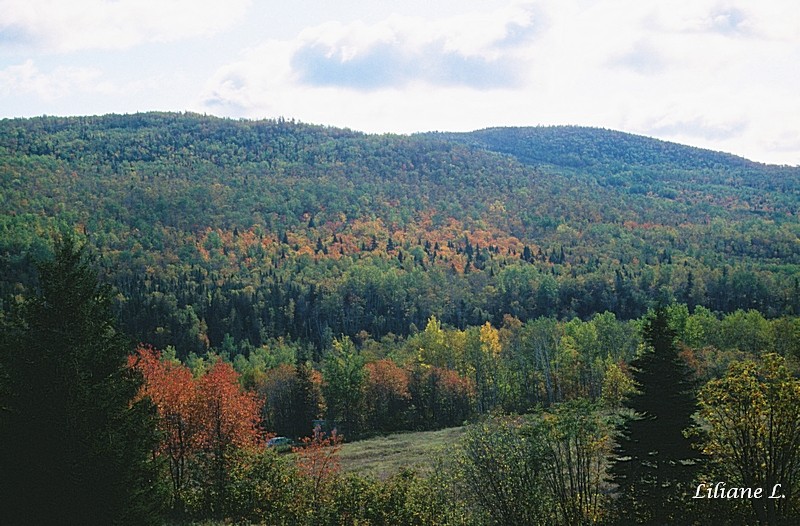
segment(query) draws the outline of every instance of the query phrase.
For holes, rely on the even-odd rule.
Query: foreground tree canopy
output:
[[[704,451],[717,461],[712,472],[731,487],[762,488],[769,497],[750,500],[752,515],[760,524],[789,524],[800,516],[798,493],[800,489],[800,381],[788,368],[783,358],[774,354],[768,354],[760,361],[749,360],[733,364],[723,378],[710,381],[700,392],[701,416],[711,426]],[[768,498],[774,494],[781,498]]]

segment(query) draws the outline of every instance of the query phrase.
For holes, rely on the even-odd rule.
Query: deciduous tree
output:
[[[522,417],[491,417],[467,430],[458,457],[459,478],[468,497],[487,518],[489,523],[501,526],[523,524],[531,525],[547,523],[548,511],[551,505],[545,490],[545,465],[547,454],[544,438],[546,431],[541,421]]]
[[[323,394],[327,405],[328,419],[337,424],[343,430],[342,434],[357,435],[360,431],[361,420],[363,413],[363,390],[365,378],[364,361],[349,338],[345,337],[340,340],[335,340],[332,349],[323,366]]]
[[[411,397],[409,390],[409,380],[407,371],[395,364],[392,360],[384,359],[366,364],[365,403],[367,411],[368,427],[372,429],[385,432],[400,429],[404,423],[405,413]]]
[[[542,416],[547,430],[546,441],[548,454],[545,478],[556,507],[556,523],[574,525],[595,524],[603,519],[606,511],[608,488],[607,477],[608,459],[612,447],[611,427],[603,417],[596,405],[584,399],[560,404]]]
[[[312,506],[324,497],[329,485],[339,473],[341,466],[338,453],[341,448],[342,437],[334,430],[329,434],[324,433],[318,425],[311,436],[302,438],[302,446],[294,447],[293,451],[296,455],[296,464],[301,474],[307,478],[311,486],[311,494]]]
[[[225,510],[231,453],[237,449],[257,446],[261,437],[259,426],[260,401],[253,393],[242,390],[238,380],[238,375],[229,363],[218,361],[202,376],[197,380],[197,396],[194,403],[199,430],[197,440],[201,462],[204,469],[200,472],[206,508],[210,514],[219,516]]]
[[[158,426],[161,432],[161,440],[156,452],[168,458],[172,497],[172,509],[179,515],[183,513],[185,500],[185,488],[189,479],[190,465],[196,452],[200,430],[200,424],[196,410],[198,393],[196,383],[189,368],[177,362],[163,359],[158,351],[150,347],[140,346],[136,354],[129,357],[129,365],[142,373],[144,380],[140,396],[149,398],[155,405],[159,415]]]
[[[800,381],[791,374],[783,358],[775,354],[768,354],[758,362],[751,360],[732,364],[724,378],[710,381],[700,392],[700,414],[709,427],[703,449],[712,459],[712,472],[731,487],[762,488],[766,495],[749,500],[758,524],[765,525],[797,523],[800,518]],[[780,498],[768,498],[776,488]]]

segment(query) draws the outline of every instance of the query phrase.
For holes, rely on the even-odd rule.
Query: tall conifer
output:
[[[620,491],[619,505],[623,523],[669,524],[682,522],[681,514],[690,502],[690,489],[699,459],[690,439],[683,432],[695,424],[692,417],[697,407],[695,388],[689,367],[680,356],[675,343],[676,333],[670,327],[666,309],[660,308],[644,322],[643,335],[649,348],[631,364],[638,392],[631,397],[626,405],[636,413],[628,422],[620,437],[613,472]]]
[[[68,238],[57,244],[54,260],[39,265],[39,289],[37,295],[26,300],[3,328],[0,338],[0,361],[5,372],[5,387],[0,408],[0,507],[4,524],[152,524],[161,501],[152,453],[157,440],[154,409],[148,400],[133,403],[142,380],[127,367],[126,361],[131,345],[114,327],[111,289],[98,283],[97,275],[73,240]]]

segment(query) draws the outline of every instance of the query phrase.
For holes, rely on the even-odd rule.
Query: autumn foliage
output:
[[[365,390],[368,424],[373,429],[384,431],[389,431],[398,429],[402,423],[400,419],[406,409],[411,398],[408,373],[388,358],[365,364],[366,375]]]
[[[191,455],[196,449],[199,426],[195,412],[197,393],[196,385],[188,368],[179,363],[160,360],[159,352],[150,347],[140,347],[135,355],[129,356],[129,365],[139,370],[145,381],[141,394],[150,398],[157,408],[162,439],[158,453],[167,457],[172,491],[173,506],[181,507],[183,502],[183,492],[188,478],[188,463]]]
[[[140,396],[149,397],[157,407],[162,440],[156,455],[165,455],[168,461],[172,491],[173,508],[181,511],[185,503],[187,487],[193,482],[204,481],[206,485],[217,489],[217,498],[224,485],[229,457],[234,449],[259,446],[265,437],[259,428],[260,400],[252,393],[241,389],[238,376],[230,364],[218,361],[202,376],[195,378],[187,367],[179,363],[161,359],[160,353],[152,348],[142,346],[129,359],[129,365],[141,372],[145,381]]]
[[[217,361],[211,369],[197,380],[197,396],[194,406],[195,413],[199,426],[198,441],[201,448],[207,451],[221,451],[229,447],[243,447],[256,445],[260,439],[259,420],[260,402],[255,394],[241,389],[238,380],[239,376],[228,362]]]
[[[307,478],[312,484],[312,500],[318,501],[327,485],[337,476],[341,468],[338,453],[341,448],[342,436],[338,435],[335,429],[329,434],[324,433],[319,426],[314,429],[313,436],[303,438],[301,446],[293,448],[293,452],[297,455],[296,462],[299,472]]]

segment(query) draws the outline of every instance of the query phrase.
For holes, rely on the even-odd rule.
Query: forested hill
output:
[[[120,293],[118,307],[126,330],[140,340],[160,346],[175,345],[180,355],[226,346],[235,353],[280,337],[326,346],[335,334],[376,338],[413,333],[433,315],[455,327],[502,321],[505,314],[524,320],[541,316],[584,317],[608,310],[623,318],[638,317],[657,301],[678,301],[723,312],[753,308],[769,316],[800,313],[800,224],[800,169],[762,165],[731,156],[610,131],[570,127],[495,129],[464,134],[374,135],[283,120],[239,121],[189,114],[151,113],[119,116],[0,120],[0,273],[4,305],[30,285],[29,256],[45,252],[43,237],[62,228],[76,232],[95,249]]]
[[[707,169],[714,168],[736,170],[745,168],[756,171],[767,167],[731,154],[702,149],[607,129],[573,126],[541,126],[537,127],[515,127],[491,128],[465,133],[439,133],[440,137],[512,155],[529,164],[548,164],[581,168],[606,166],[610,169],[628,166],[657,166],[663,168],[686,169]]]
[[[603,183],[617,186],[635,192],[657,191],[679,185],[696,189],[712,186],[729,191],[731,186],[741,192],[743,188],[758,191],[777,191],[791,194],[795,201],[800,191],[800,167],[779,166],[756,163],[731,154],[707,150],[611,130],[572,126],[550,126],[546,127],[492,128],[466,133],[452,133],[430,134],[477,148],[512,155],[521,162],[535,166],[549,165],[558,169],[566,169],[593,176]]]

